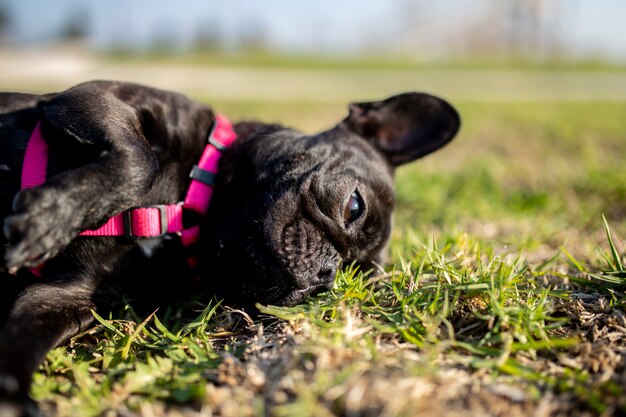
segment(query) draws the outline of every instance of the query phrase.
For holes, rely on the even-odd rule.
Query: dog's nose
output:
[[[315,289],[318,290],[325,291],[331,288],[337,273],[338,266],[336,262],[325,261],[316,269],[310,269],[307,271],[300,271],[292,276],[298,289],[303,289],[307,288],[311,290]]]
[[[316,276],[310,284],[310,295],[316,295],[328,291],[332,288],[333,284],[337,271],[337,265],[333,263],[326,263],[321,267]]]
[[[318,272],[317,277],[317,284],[324,285],[330,287],[334,281],[335,277],[337,273],[337,263],[333,261],[328,261],[323,264]]]

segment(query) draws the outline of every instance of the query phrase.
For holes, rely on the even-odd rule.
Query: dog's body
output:
[[[281,126],[250,122],[236,123],[237,142],[224,152],[209,214],[201,221],[200,264],[195,272],[187,264],[187,255],[177,236],[152,240],[146,245],[136,239],[109,237],[76,237],[81,230],[92,228],[118,213],[136,206],[176,203],[184,198],[192,166],[199,160],[215,116],[211,109],[181,95],[132,84],[113,82],[88,82],[61,93],[39,96],[12,93],[0,94],[0,217],[4,227],[0,250],[6,264],[0,270],[0,411],[12,407],[24,414],[35,411],[28,397],[31,375],[49,350],[91,324],[91,309],[105,310],[120,302],[122,292],[158,305],[191,290],[213,292],[254,302],[294,305],[310,294],[330,288],[340,262],[379,262],[390,232],[393,201],[393,171],[396,166],[432,152],[451,140],[459,128],[459,117],[452,107],[442,100],[426,94],[408,93],[379,102],[351,104],[349,116],[331,130],[311,136]],[[37,121],[50,148],[46,184],[20,192],[21,170],[27,143]],[[46,262],[38,279],[28,268]],[[202,278],[198,285],[192,277],[199,274]]]

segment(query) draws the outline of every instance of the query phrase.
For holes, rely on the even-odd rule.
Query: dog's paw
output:
[[[9,375],[0,373],[0,417],[39,417],[40,413],[36,404],[36,403],[27,397],[23,398],[19,395],[19,385],[15,378]]]
[[[55,198],[54,193],[44,192],[38,188],[25,190],[16,196],[13,206],[15,214],[5,218],[3,229],[4,236],[11,246],[5,253],[5,265],[10,269],[36,266],[55,255],[71,241],[75,234],[76,223],[81,220],[72,217],[72,205],[61,198]]]

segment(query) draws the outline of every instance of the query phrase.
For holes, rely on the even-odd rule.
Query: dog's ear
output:
[[[267,125],[263,123],[255,120],[246,120],[242,121],[239,121],[232,126],[236,133],[239,140],[246,139],[252,135],[266,126]]]
[[[393,166],[397,166],[428,154],[442,147],[454,137],[460,126],[460,118],[456,110],[447,102],[437,97],[423,93],[406,93],[394,96],[381,101],[349,104],[349,115],[343,120],[341,124],[362,137],[383,153]]]
[[[283,126],[276,124],[269,124],[254,120],[245,120],[237,122],[233,126],[234,131],[237,135],[237,141],[240,142],[247,140],[252,137],[259,135],[271,134],[275,132],[284,128]]]

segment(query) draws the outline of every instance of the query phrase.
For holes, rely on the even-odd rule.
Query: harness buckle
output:
[[[216,117],[216,120],[214,120],[207,136],[207,142],[214,147],[217,151],[222,152],[227,148],[227,145],[226,145],[219,141],[215,138],[215,135],[218,129],[218,121]]]
[[[131,238],[155,238],[162,237],[168,234],[167,206],[167,205],[159,204],[161,205],[150,205],[132,208],[124,212],[123,220],[124,226],[124,237]],[[160,229],[160,233],[157,235],[145,236],[141,236],[133,235],[132,220],[133,212],[138,209],[152,209],[150,208],[159,209]]]

